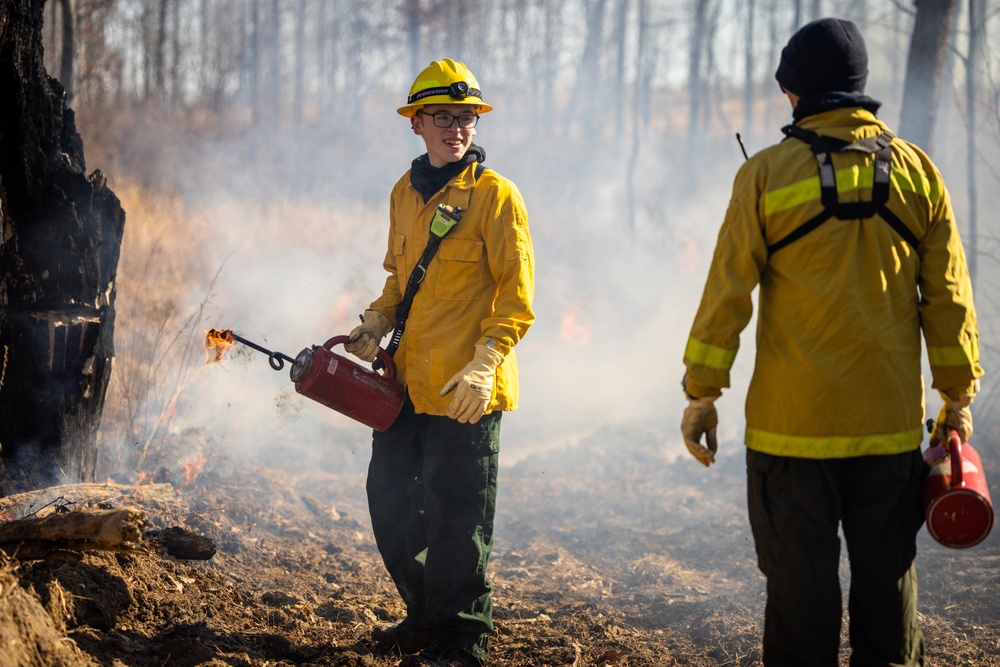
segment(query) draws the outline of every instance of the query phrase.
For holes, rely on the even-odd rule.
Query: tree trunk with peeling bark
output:
[[[119,201],[98,171],[86,174],[82,141],[76,130],[73,111],[67,108],[64,87],[44,71],[42,32],[44,0],[6,0],[0,4],[0,154],[0,444],[3,468],[0,472],[0,494],[47,485],[63,477],[92,480],[96,463],[96,435],[110,374],[113,351],[115,280],[125,216]]]

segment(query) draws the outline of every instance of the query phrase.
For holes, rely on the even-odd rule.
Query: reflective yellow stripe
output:
[[[690,337],[685,352],[685,360],[720,370],[729,371],[735,361],[737,350],[717,347]]]
[[[978,339],[973,339],[960,346],[940,347],[934,347],[928,346],[927,350],[929,363],[933,366],[963,366],[970,365],[979,360]]]
[[[891,179],[900,190],[911,192],[928,198],[932,204],[937,204],[941,197],[941,192],[939,183],[930,181],[926,175],[920,172],[893,169]]]
[[[792,208],[811,201],[820,199],[821,191],[818,174],[765,194],[764,199],[765,214],[769,215]],[[932,182],[923,174],[919,172],[893,169],[891,179],[896,188],[926,197],[933,203],[937,203],[941,194],[937,184]],[[849,166],[835,171],[838,194],[864,188],[871,189],[874,179],[874,166]]]
[[[771,215],[820,198],[821,190],[818,175],[766,193],[764,197],[765,215]]]
[[[844,458],[856,456],[897,454],[919,448],[923,440],[923,430],[919,426],[913,429],[898,433],[858,436],[827,436],[823,437],[797,436],[775,433],[747,427],[745,438],[746,445],[751,449],[772,455],[814,459],[837,458]]]

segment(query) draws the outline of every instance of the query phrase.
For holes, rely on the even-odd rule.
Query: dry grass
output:
[[[110,473],[137,473],[145,468],[169,429],[179,398],[188,386],[199,349],[196,333],[210,305],[212,279],[207,274],[199,248],[204,244],[200,231],[178,197],[153,194],[136,187],[118,189],[127,218],[119,267],[116,303],[116,350],[115,365],[107,396],[100,435],[102,467]],[[190,304],[186,296],[199,285],[205,285],[200,303]]]

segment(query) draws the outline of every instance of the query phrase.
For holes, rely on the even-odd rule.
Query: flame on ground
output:
[[[206,359],[205,363],[216,363],[221,361],[226,351],[235,344],[232,329],[218,329],[212,328],[207,331],[203,343],[206,353]]]
[[[184,464],[185,473],[185,477],[183,481],[178,487],[178,492],[190,486],[202,471],[206,462],[206,459],[204,455],[200,455],[192,462]]]

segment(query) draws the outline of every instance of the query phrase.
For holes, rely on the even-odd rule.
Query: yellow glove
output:
[[[939,443],[948,441],[949,429],[953,429],[958,432],[961,442],[965,443],[971,440],[973,433],[973,423],[971,407],[975,394],[971,393],[964,396],[957,400],[953,399],[944,392],[939,392],[944,401],[936,421],[934,430],[930,438],[930,446],[935,446]]]
[[[445,384],[440,393],[442,397],[455,389],[455,394],[446,411],[447,416],[461,423],[475,424],[483,415],[490,401],[496,369],[504,359],[503,355],[487,345],[476,345],[474,358]]]
[[[685,443],[689,451],[696,459],[707,467],[715,461],[715,454],[718,448],[717,436],[718,417],[714,402],[719,396],[706,396],[698,399],[689,398],[689,405],[684,411],[682,419],[681,428]],[[706,436],[706,447],[700,443],[702,435]]]
[[[393,325],[389,321],[380,311],[368,309],[364,311],[363,323],[351,331],[349,342],[345,344],[345,350],[366,362],[372,362],[378,354],[379,344],[383,337],[393,329]]]

